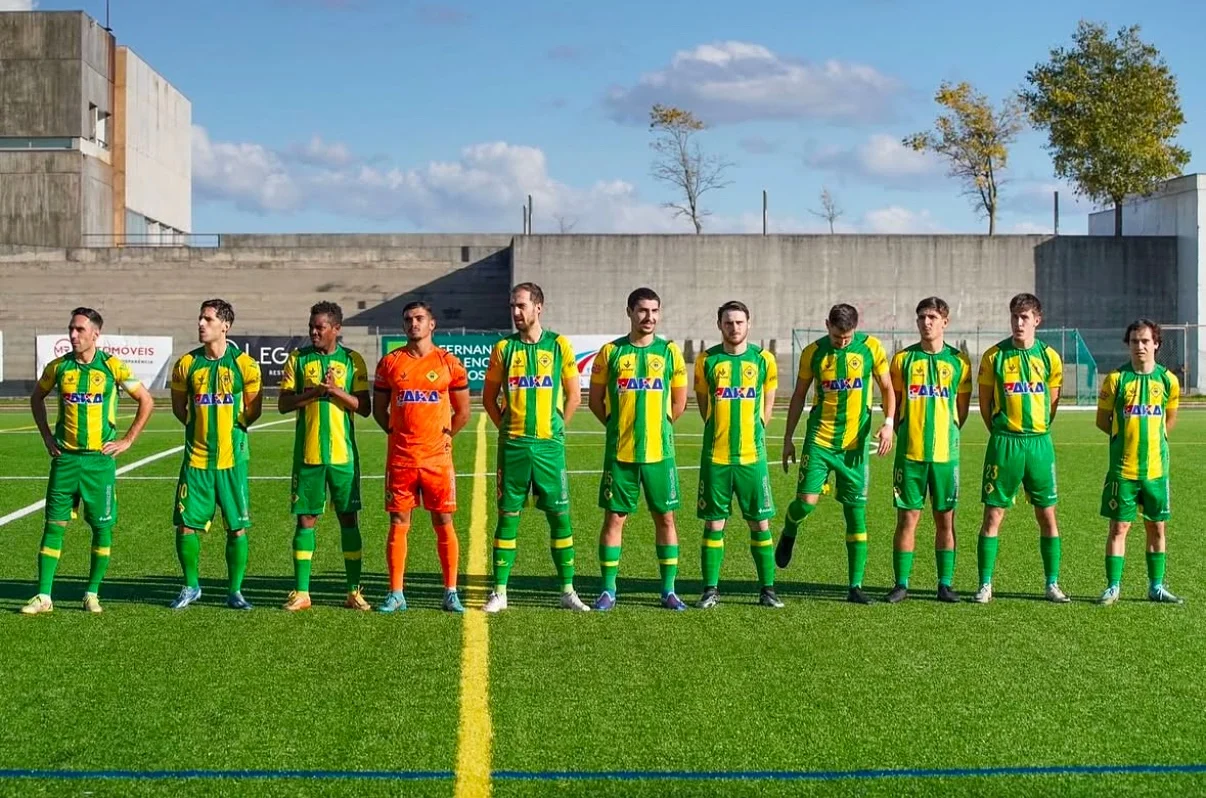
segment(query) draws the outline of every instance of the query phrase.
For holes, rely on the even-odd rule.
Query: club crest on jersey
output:
[[[432,390],[426,390],[406,389],[401,391],[397,394],[396,403],[400,405],[413,403],[418,404],[432,404],[440,402],[440,395],[438,391]]]
[[[1162,395],[1162,389],[1158,386],[1152,385],[1149,391],[1151,398],[1156,399],[1160,399]]]
[[[864,382],[862,378],[857,377],[855,378],[846,378],[826,380],[821,380],[821,386],[823,390],[830,392],[838,392],[845,391],[862,390],[864,386]]]
[[[90,376],[90,385],[95,388],[100,388],[104,386],[105,382],[105,377],[102,373],[94,372]]]
[[[508,386],[512,389],[518,390],[535,388],[538,389],[549,389],[553,388],[553,381],[551,375],[517,375],[508,378]]]
[[[949,380],[952,375],[952,371],[950,367],[944,364],[939,366],[939,375],[942,380]]]
[[[856,370],[861,368],[861,359],[857,356],[851,356],[848,361],[849,368]]]
[[[435,382],[439,377],[438,373],[434,370],[427,372],[426,376],[427,380],[431,382]]]
[[[1132,417],[1159,417],[1164,415],[1162,406],[1151,404],[1130,404],[1125,406],[1125,415]]]
[[[1004,389],[1006,394],[1013,395],[1042,395],[1046,393],[1046,387],[1044,383],[1040,382],[1034,382],[1015,381],[1004,383]]]
[[[664,389],[664,382],[662,378],[658,377],[645,377],[641,378],[631,377],[621,377],[617,379],[617,388],[619,392],[638,391],[659,391]]]
[[[229,371],[221,370],[219,373],[219,377],[218,382],[221,393],[225,394],[229,394],[233,393],[233,378]]]
[[[219,393],[215,394],[194,394],[194,404],[198,406],[227,406],[235,404],[235,396],[231,393]]]
[[[908,386],[908,394],[910,399],[945,398],[950,398],[950,389],[944,386],[938,385],[917,384]]]
[[[715,398],[723,400],[755,399],[757,395],[756,388],[752,387],[718,387],[715,392]]]
[[[651,355],[648,360],[649,370],[654,373],[660,373],[663,371],[665,364],[664,358],[655,355]]]
[[[63,395],[63,400],[66,404],[81,405],[103,404],[103,394],[98,393],[78,392],[68,392]]]
[[[743,376],[747,379],[753,379],[755,375],[755,367],[751,364],[747,364],[743,370]]]
[[[541,352],[538,357],[538,363],[541,368],[549,368],[552,363],[552,356],[546,352]]]

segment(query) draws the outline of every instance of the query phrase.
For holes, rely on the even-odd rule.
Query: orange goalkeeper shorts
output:
[[[451,513],[456,511],[456,479],[453,464],[449,462],[436,465],[415,466],[386,464],[385,511],[389,513],[402,513],[411,511],[422,502],[423,508],[432,512]]]

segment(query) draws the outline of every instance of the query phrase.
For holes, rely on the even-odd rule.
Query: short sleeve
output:
[[[456,391],[467,390],[469,386],[467,371],[460,359],[451,354],[446,354],[447,364],[450,374],[449,390]]]
[[[109,357],[107,364],[117,383],[130,395],[141,387],[141,383],[132,370],[126,363],[115,357]]]
[[[562,360],[561,380],[578,379],[578,371],[575,352],[567,337],[559,336],[557,340],[557,344]]]
[[[902,350],[893,357],[890,368],[890,375],[891,381],[894,391],[899,392],[903,392],[904,388],[903,367],[903,362],[906,356],[906,352]]]
[[[1048,375],[1048,384],[1051,389],[1061,389],[1063,381],[1063,364],[1060,355],[1052,348],[1048,347],[1047,352],[1050,365],[1050,371]]]
[[[612,343],[608,342],[601,347],[596,356],[592,365],[591,380],[591,385],[604,385],[608,380],[608,362],[612,351],[614,347]]]
[[[506,339],[502,339],[495,344],[491,352],[484,378],[486,382],[500,384],[504,381],[503,360],[505,349],[507,345]]]
[[[369,383],[366,363],[363,357],[359,352],[351,351],[350,356],[352,364],[352,394],[361,393],[369,390]]]
[[[1111,372],[1104,380],[1098,396],[1097,409],[1103,411],[1112,411],[1116,400],[1117,390],[1119,379],[1119,372]]]
[[[181,392],[188,392],[188,387],[187,383],[188,377],[189,367],[191,363],[191,355],[185,355],[178,359],[173,369],[170,382],[170,387],[172,391]]]
[[[283,391],[296,392],[297,388],[297,382],[296,378],[298,361],[298,350],[294,349],[288,357],[284,365],[279,389]]]
[[[981,387],[992,388],[996,386],[995,362],[996,356],[999,351],[998,346],[991,346],[983,355],[981,359],[978,376],[978,383]]]
[[[373,386],[374,390],[386,392],[390,391],[391,370],[392,356],[389,353],[380,359],[376,367]]]
[[[1173,411],[1178,410],[1181,391],[1179,380],[1176,375],[1170,371],[1166,371],[1167,385],[1167,392],[1166,411]]]
[[[812,362],[815,356],[819,346],[814,342],[807,345],[801,354],[798,367],[798,380],[812,380],[815,376],[812,369]]]
[[[253,394],[260,392],[262,385],[262,376],[260,367],[257,361],[245,353],[239,356],[237,361],[243,380],[243,392]]]
[[[766,350],[762,350],[761,355],[765,365],[764,391],[768,392],[777,391],[778,387],[778,370],[775,356],[770,352]]]
[[[697,358],[695,362],[693,380],[694,389],[696,393],[703,393],[707,391],[706,380],[706,364],[707,358],[706,353],[702,353]]]
[[[961,369],[961,373],[957,389],[957,394],[969,394],[973,392],[972,373],[972,369],[970,360],[966,354],[959,352],[957,358]]]
[[[670,357],[670,376],[669,385],[671,389],[683,388],[687,388],[687,377],[685,360],[681,350],[675,343],[671,342],[667,345]]]
[[[874,337],[868,337],[867,342],[868,347],[872,355],[872,374],[877,377],[885,376],[889,371],[889,365],[885,350],[879,340]]]
[[[57,368],[62,359],[56,358],[47,364],[37,384],[40,389],[45,392],[51,391],[55,386],[57,379]]]

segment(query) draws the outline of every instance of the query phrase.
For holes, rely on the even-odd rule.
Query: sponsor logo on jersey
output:
[[[235,405],[235,396],[231,393],[220,393],[216,394],[194,394],[194,404],[198,406],[214,406]]]
[[[1013,395],[1042,395],[1046,393],[1046,387],[1044,383],[1040,382],[1028,382],[1013,381],[1004,383],[1004,389],[1006,394]]]
[[[433,390],[426,390],[406,389],[398,392],[396,399],[396,404],[400,405],[413,403],[418,404],[434,404],[440,402],[440,395],[439,391]]]
[[[104,397],[102,393],[72,392],[63,394],[63,401],[67,404],[79,404],[83,405],[102,404]]]
[[[717,399],[728,400],[753,399],[757,398],[757,392],[755,387],[718,387],[715,391],[715,396]]]
[[[664,389],[664,380],[659,377],[645,377],[641,378],[629,377],[621,377],[617,379],[617,388],[619,392],[638,391],[660,391]]]
[[[534,388],[539,389],[551,389],[554,385],[551,375],[517,375],[508,378],[508,385],[510,389],[518,390]]]
[[[949,387],[939,385],[917,384],[908,386],[908,398],[913,399],[940,398],[950,398],[950,391]]]
[[[1164,411],[1161,405],[1129,404],[1125,406],[1125,415],[1133,417],[1159,417],[1164,415]]]
[[[824,391],[833,392],[860,390],[864,388],[864,381],[860,376],[853,378],[848,378],[825,380],[821,380],[821,386]]]

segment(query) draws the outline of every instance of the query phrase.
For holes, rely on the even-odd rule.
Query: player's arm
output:
[[[897,397],[887,370],[883,369],[876,373],[875,377],[880,389],[885,420],[877,435],[879,441],[878,454],[883,457],[891,450],[894,439],[895,418],[897,411]]]
[[[186,392],[173,387],[171,391],[172,408],[173,414],[181,424],[187,424],[188,408],[188,396]]]
[[[970,408],[971,392],[959,392],[956,397],[956,414],[958,427],[962,429],[966,422],[969,415]]]
[[[1168,383],[1166,387],[1165,426],[1166,437],[1172,430],[1175,425],[1178,415],[1180,395],[1180,386],[1179,381],[1175,375],[1170,372],[1168,375]]]
[[[768,426],[772,418],[775,398],[778,386],[777,362],[770,352],[763,350],[762,355],[764,360],[765,368],[763,387],[762,420],[764,427]]]
[[[607,410],[606,403],[608,372],[608,362],[613,346],[608,342],[600,348],[592,365],[592,371],[588,396],[588,406],[594,416],[606,427],[607,421]]]
[[[61,453],[58,447],[50,428],[45,404],[45,400],[54,386],[54,364],[53,362],[46,367],[42,377],[35,386],[30,396],[31,413],[35,423],[41,435],[50,457],[57,457]]]
[[[241,416],[237,421],[245,428],[249,428],[261,417],[263,408],[262,376],[259,364],[247,354],[239,355],[239,363],[243,377],[244,406]]]
[[[795,454],[794,435],[805,405],[808,393],[813,381],[811,374],[806,376],[802,371],[797,379],[795,388],[790,401],[786,419],[786,424],[784,433],[782,455],[782,464],[785,472],[789,471],[789,462],[795,463]]]
[[[391,390],[378,385],[374,385],[372,406],[371,410],[373,418],[379,427],[388,434],[390,431],[390,408]]]
[[[285,363],[279,388],[277,408],[281,414],[287,414],[314,401],[325,392],[325,384],[297,393],[297,351],[293,349]]]
[[[1113,407],[1104,407],[1099,404],[1096,415],[1096,427],[1101,431],[1108,435],[1112,435],[1113,413]]]
[[[567,427],[581,404],[581,380],[572,347],[567,338],[562,337],[560,341],[563,369],[561,377],[564,400],[562,415],[564,423]]]
[[[503,410],[499,401],[504,377],[503,368],[503,353],[506,346],[505,340],[496,343],[487,366],[484,382],[482,396],[483,407],[492,424],[497,428],[501,428],[503,417]]]
[[[262,415],[263,403],[263,392],[257,388],[254,392],[245,391],[244,397],[245,401],[241,422],[245,427],[249,427],[255,423]]]
[[[1063,370],[1062,358],[1053,350],[1049,349],[1050,369],[1048,380],[1050,395],[1050,407],[1049,422],[1054,421],[1058,408],[1062,388]]]
[[[192,355],[187,355],[177,360],[170,381],[170,387],[173,416],[182,424],[187,424],[188,419],[189,397],[187,378]]]
[[[128,366],[115,358],[110,358],[109,364],[117,382],[138,404],[135,418],[122,438],[102,445],[102,453],[115,457],[125,451],[134,443],[149,420],[154,409],[154,400],[150,393],[136,377]]]
[[[347,412],[358,413],[361,405],[361,393],[349,393],[335,383],[333,374],[328,373],[325,383],[326,391],[331,400]],[[367,398],[367,390],[362,394]]]
[[[449,353],[446,361],[450,374],[448,393],[452,409],[452,415],[449,432],[450,436],[455,436],[469,421],[471,413],[469,391],[469,382],[467,372],[462,362]]]
[[[981,360],[977,381],[979,386],[979,404],[980,414],[986,428],[991,432],[993,424],[994,401],[996,388],[995,363],[996,347],[994,346],[984,353]]]
[[[695,360],[694,377],[694,388],[699,412],[702,419],[707,420],[710,407],[710,393],[706,379],[706,356],[702,354]]]
[[[673,342],[670,346],[671,378],[670,376],[671,410],[670,418],[672,423],[678,420],[685,411],[688,397],[688,390],[685,360],[679,348]]]

